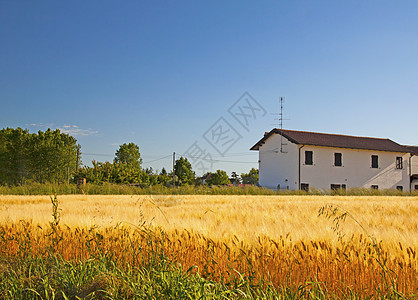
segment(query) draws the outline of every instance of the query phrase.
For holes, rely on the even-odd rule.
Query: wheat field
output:
[[[204,196],[197,195],[161,196],[142,196],[120,195],[116,196],[100,195],[63,195],[58,197],[60,213],[60,224],[70,226],[87,226],[111,227],[117,224],[134,225],[145,223],[154,227],[160,227],[168,231],[186,229],[213,239],[232,238],[235,234],[241,241],[254,242],[260,237],[278,238],[282,236],[289,236],[295,241],[307,239],[320,240],[336,240],[336,235],[332,228],[332,221],[317,216],[319,208],[327,204],[332,204],[350,213],[357,222],[349,218],[343,224],[341,230],[347,235],[366,233],[388,244],[395,244],[399,242],[413,246],[418,245],[418,197],[370,196],[353,197],[349,196]],[[21,220],[31,221],[37,224],[46,224],[51,221],[51,203],[50,196],[8,196],[0,195],[0,224],[12,223]]]
[[[146,263],[153,248],[158,246],[170,259],[181,264],[184,270],[196,265],[196,272],[209,279],[224,283],[233,282],[239,276],[247,278],[254,284],[264,283],[279,288],[284,286],[295,287],[316,282],[333,295],[344,297],[352,292],[361,297],[377,296],[391,289],[408,297],[416,297],[418,290],[417,278],[418,216],[418,197],[370,196],[353,197],[347,196],[201,196],[197,195],[177,196],[98,196],[73,195],[58,197],[59,226],[53,228],[50,196],[0,196],[0,225],[2,233],[2,247],[5,255],[20,255],[23,248],[32,253],[40,253],[47,248],[53,248],[66,259],[80,260],[88,258],[96,251],[112,254],[133,265]],[[46,232],[51,231],[51,226],[60,239],[52,239]]]

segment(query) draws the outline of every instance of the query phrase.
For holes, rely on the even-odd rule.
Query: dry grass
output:
[[[169,196],[128,196],[73,195],[69,196],[59,196],[61,221],[62,225],[89,227],[95,225],[101,227],[112,227],[119,223],[137,224],[145,220],[149,225],[157,226],[169,231],[186,229],[213,239],[231,238],[235,235],[241,240],[249,242],[257,241],[258,237],[280,238],[280,236],[290,236],[293,241],[306,240],[336,240],[336,236],[332,229],[332,222],[323,218],[318,218],[318,209],[326,204],[334,204],[351,213],[360,224],[372,235],[388,244],[400,243],[417,246],[418,239],[418,197],[393,197],[371,196],[354,197],[348,196],[212,196],[189,195]],[[0,225],[21,220],[30,220],[34,223],[47,224],[51,219],[51,204],[49,196],[0,196]],[[342,227],[343,233],[348,235],[365,233],[352,219],[347,219]]]

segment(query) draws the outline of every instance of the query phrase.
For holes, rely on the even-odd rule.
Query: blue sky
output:
[[[204,152],[206,164],[211,159],[213,171],[220,169],[241,173],[257,166],[257,154],[248,149],[277,124],[274,113],[279,111],[279,98],[284,97],[285,128],[299,130],[389,138],[401,144],[418,145],[416,126],[418,85],[418,3],[414,1],[123,1],[0,1],[0,127],[23,127],[33,131],[58,128],[75,136],[82,147],[84,165],[89,165],[91,160],[112,160],[119,144],[134,142],[140,146],[144,167],[171,169],[171,153],[184,154],[193,144],[203,151],[194,153],[195,162]],[[239,105],[248,94],[259,111],[244,126],[227,111],[235,104]],[[229,124],[232,142],[222,149],[210,142],[210,134],[220,123]]]

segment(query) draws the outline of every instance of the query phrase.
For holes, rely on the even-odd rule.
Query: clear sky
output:
[[[402,144],[418,145],[417,122],[418,100],[418,1],[60,1],[0,1],[0,127],[22,127],[34,131],[58,128],[75,136],[82,147],[84,165],[89,165],[92,160],[111,161],[119,144],[133,142],[139,145],[145,167],[171,169],[172,153],[189,155],[197,171],[197,164],[211,162],[212,171],[219,169],[241,173],[257,166],[258,154],[248,149],[268,131],[275,127],[280,97],[284,97],[284,128],[300,130],[388,138]]]

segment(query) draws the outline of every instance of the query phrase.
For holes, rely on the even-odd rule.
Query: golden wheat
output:
[[[144,264],[151,259],[150,253],[161,250],[172,260],[182,264],[185,269],[195,265],[201,275],[217,281],[230,282],[240,274],[254,282],[268,282],[277,287],[301,285],[308,281],[319,282],[332,293],[339,294],[353,290],[359,295],[374,295],[380,291],[396,286],[397,291],[410,295],[418,291],[417,281],[418,207],[418,197],[387,197],[371,196],[353,197],[321,196],[100,196],[58,196],[60,219],[60,225],[57,229],[52,224],[50,196],[0,196],[0,249],[2,255],[11,257],[29,253],[43,255],[51,248],[67,259],[81,260],[98,253],[115,257],[120,261],[134,265]],[[331,218],[318,217],[318,209],[329,203],[348,213],[354,218],[347,218],[336,227]]]
[[[61,224],[86,227],[95,226],[103,227],[114,226],[119,223],[136,225],[144,221],[149,225],[163,228],[169,231],[186,229],[195,233],[199,233],[216,240],[236,236],[240,239],[251,243],[264,236],[274,239],[289,235],[293,241],[306,240],[337,240],[336,235],[332,228],[332,221],[318,217],[318,208],[330,203],[349,212],[364,228],[366,232],[389,245],[398,247],[399,242],[406,245],[418,246],[418,197],[393,197],[371,196],[352,197],[324,196],[201,196],[197,195],[175,196],[95,196],[73,195],[71,196],[59,196],[61,219]],[[0,196],[0,225],[21,220],[30,220],[35,223],[46,224],[51,220],[51,204],[49,196]],[[366,233],[353,219],[346,219],[341,229],[341,233],[346,235]]]
[[[103,228],[73,227],[60,226],[54,229],[49,225],[42,226],[23,221],[0,226],[1,237],[0,246],[2,257],[12,258],[27,255],[46,255],[52,251],[67,260],[84,260],[96,255],[107,256],[132,266],[146,266],[156,253],[162,252],[170,259],[182,265],[185,270],[192,266],[197,266],[196,270],[205,277],[219,282],[230,283],[240,276],[250,279],[253,284],[266,283],[279,287],[296,287],[309,281],[321,283],[326,289],[334,294],[341,296],[351,290],[360,296],[381,294],[395,285],[397,291],[409,296],[417,292],[417,268],[416,247],[398,247],[396,251],[389,252],[384,244],[380,242],[375,245],[363,241],[360,235],[351,236],[349,240],[336,243],[325,241],[308,240],[295,242],[288,237],[283,237],[275,240],[265,237],[259,237],[256,244],[250,245],[235,237],[231,239],[216,240],[185,230],[176,230],[167,232],[120,226]]]

